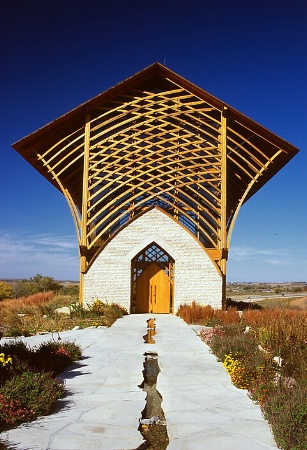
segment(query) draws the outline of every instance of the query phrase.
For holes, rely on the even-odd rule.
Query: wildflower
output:
[[[282,364],[282,358],[277,356],[275,356],[274,358],[273,356],[273,361],[275,361],[281,368]]]
[[[69,352],[63,347],[62,346],[58,348],[55,352],[55,354],[64,356],[68,358],[71,358],[71,356]]]
[[[6,358],[4,353],[0,353],[0,366],[5,367],[10,366],[12,363],[12,358],[9,356]]]

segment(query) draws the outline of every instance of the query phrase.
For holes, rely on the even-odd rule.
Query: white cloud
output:
[[[307,274],[306,270],[307,262],[306,248],[298,246],[285,246],[277,248],[268,248],[254,247],[246,245],[238,245],[230,248],[228,264],[227,265],[227,280],[232,281],[302,281],[306,280]]]
[[[242,261],[248,259],[259,259],[259,257],[268,256],[272,256],[276,255],[276,251],[272,249],[265,249],[255,248],[247,246],[233,246],[230,250],[230,254],[232,259],[238,261]]]
[[[77,239],[73,235],[61,236],[42,234],[31,235],[24,232],[0,232],[0,278],[27,278],[38,273],[56,278],[60,280],[67,279],[77,280],[79,277],[79,261]]]
[[[54,250],[54,248],[67,249],[75,249],[77,244],[77,240],[75,236],[64,236],[44,235],[36,235],[32,236],[32,242],[38,245],[43,245],[46,249],[50,248]]]
[[[282,266],[286,266],[290,265],[289,259],[287,259],[282,257],[280,258],[275,258],[265,259],[264,261],[269,264],[273,265]]]

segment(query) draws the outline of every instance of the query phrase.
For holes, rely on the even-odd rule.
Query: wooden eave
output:
[[[85,125],[86,110],[94,111],[108,105],[120,96],[124,97],[125,93],[137,88],[151,86],[156,83],[165,83],[170,82],[192,93],[223,113],[236,129],[243,128],[249,130],[256,140],[260,138],[263,142],[267,142],[267,148],[262,149],[267,158],[271,158],[271,145],[281,150],[280,154],[273,164],[269,164],[267,168],[253,185],[246,196],[245,201],[253,195],[271,178],[298,152],[297,148],[262,126],[212,95],[193,84],[159,63],[154,64],[79,106],[17,142],[11,146],[50,182],[59,189],[59,185],[37,156],[50,148],[63,137],[68,136],[78,130],[83,130]],[[250,181],[249,177],[244,172],[244,166],[237,176],[230,170],[228,174],[227,186],[229,199],[227,203],[228,215],[237,205],[240,197],[245,191]],[[82,157],[72,168],[72,174],[65,175],[61,183],[70,191],[75,203],[80,210],[82,202],[82,183],[83,161]]]

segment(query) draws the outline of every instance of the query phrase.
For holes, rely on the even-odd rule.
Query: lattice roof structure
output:
[[[139,214],[153,207],[157,207],[169,214],[198,239],[224,275],[226,271],[225,263],[233,225],[241,205],[251,197],[297,153],[298,149],[225,103],[158,63],[156,63],[62,116],[13,145],[14,149],[65,195],[75,222],[82,261],[82,272],[86,271],[98,250],[117,232]]]

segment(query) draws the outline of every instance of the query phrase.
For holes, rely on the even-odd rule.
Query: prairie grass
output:
[[[210,326],[222,324],[226,324],[241,323],[240,315],[235,308],[230,308],[226,311],[215,309],[208,305],[204,306],[197,303],[194,300],[191,305],[184,304],[180,306],[176,314],[176,315],[181,317],[185,322],[192,324],[199,324],[207,326]]]
[[[288,310],[286,309],[278,310],[280,309],[268,310],[265,309],[259,312],[253,311],[244,311],[242,315],[242,320],[252,328],[260,345],[271,353],[284,357],[284,352],[291,353],[297,352],[301,347],[307,344],[307,311]]]
[[[78,303],[76,297],[65,295],[56,295],[52,292],[39,293],[26,297],[4,301],[0,302],[0,330],[6,336],[27,336],[39,333],[45,331],[63,331],[78,326],[82,327],[95,326],[111,326],[117,318],[121,317],[128,312],[119,305],[113,304],[106,304],[97,299],[91,307],[86,308]],[[64,306],[69,306],[70,314],[62,314],[57,312],[56,309]]]
[[[307,450],[307,311],[282,308],[255,310],[246,310],[238,317],[235,311],[219,311],[193,304],[180,306],[177,314],[189,323],[201,323],[206,326],[200,334],[201,338],[209,345],[212,351],[223,364],[230,376],[233,383],[236,387],[248,390],[251,399],[260,405],[263,414],[270,424],[277,444],[281,450]],[[211,321],[213,328],[207,328]]]
[[[54,298],[54,293],[51,291],[47,292],[34,294],[28,297],[22,297],[14,299],[3,300],[0,304],[0,314],[3,310],[10,309],[15,309],[17,308],[24,311],[32,310],[30,309],[39,305],[44,304],[48,302]]]

